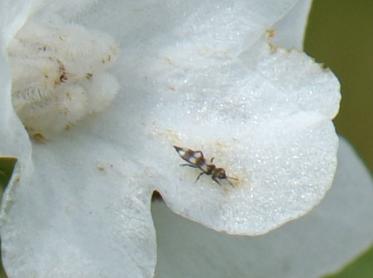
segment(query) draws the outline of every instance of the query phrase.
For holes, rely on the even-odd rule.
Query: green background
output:
[[[341,82],[342,96],[341,110],[335,121],[337,131],[352,143],[370,170],[373,170],[373,68],[373,0],[317,0],[313,2],[305,43],[305,49],[308,54],[331,69]],[[352,262],[338,273],[329,276],[335,278],[373,278],[373,273],[373,247]],[[3,189],[7,183],[15,161],[11,159],[0,159],[0,188]],[[0,270],[0,277],[6,277],[4,273]]]

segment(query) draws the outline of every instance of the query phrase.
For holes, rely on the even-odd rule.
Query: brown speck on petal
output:
[[[45,136],[41,133],[34,133],[33,135],[32,133],[32,138],[36,143],[45,144],[47,140],[46,140]]]

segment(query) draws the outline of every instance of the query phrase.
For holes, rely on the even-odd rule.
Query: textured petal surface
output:
[[[20,160],[3,201],[1,224],[2,240],[2,255],[9,277],[74,277],[151,277],[155,266],[155,235],[150,213],[150,198],[152,190],[144,186],[139,177],[144,177],[137,169],[144,169],[137,164],[134,159],[129,162],[123,149],[115,151],[116,147],[101,140],[97,134],[84,134],[84,131],[77,135],[73,132],[59,141],[48,142],[40,145],[34,143],[32,159],[30,151],[30,143],[26,133],[13,112],[10,99],[10,79],[9,70],[5,61],[1,66],[1,77],[4,81],[1,88],[1,131],[6,133],[1,135],[0,154],[15,156]],[[17,28],[8,22],[3,33],[10,37],[10,28]],[[4,34],[2,42],[7,40]],[[23,22],[17,25],[18,29]]]
[[[305,213],[318,203],[330,186],[336,165],[337,138],[330,119],[334,117],[339,107],[339,85],[335,77],[328,71],[324,70],[305,55],[295,51],[290,52],[279,49],[275,52],[266,43],[265,32],[282,18],[284,14],[293,8],[296,1],[282,1],[269,5],[269,1],[204,1],[196,10],[193,1],[176,3],[166,1],[149,4],[144,2],[136,3],[114,2],[110,5],[102,4],[92,8],[89,15],[81,18],[82,22],[93,25],[98,29],[110,30],[115,37],[120,38],[124,54],[117,69],[117,76],[121,76],[122,95],[120,108],[116,107],[117,120],[109,119],[104,127],[113,138],[121,138],[132,147],[128,152],[138,155],[157,174],[152,183],[161,193],[167,203],[172,209],[181,214],[215,229],[228,232],[253,235],[263,233]],[[229,175],[239,179],[239,184],[233,188],[226,184],[220,187],[208,177],[203,177],[196,185],[194,181],[199,172],[193,169],[179,167],[180,159],[171,145],[177,145],[203,151],[206,157],[216,156],[215,163],[220,167],[224,167]],[[126,19],[126,24],[119,20],[120,16]]]
[[[157,188],[171,207],[181,214],[216,229],[232,233],[255,234],[263,233],[306,212],[320,200],[330,186],[334,170],[337,139],[330,119],[337,113],[339,100],[338,83],[330,72],[322,70],[302,53],[279,50],[274,53],[267,45],[264,37],[265,31],[282,18],[297,1],[179,1],[148,1],[102,1],[72,15],[69,19],[106,32],[120,40],[123,54],[114,72],[121,82],[121,90],[110,110],[83,122],[59,138],[33,147],[33,162],[21,176],[15,175],[6,196],[2,219],[3,256],[9,275],[13,277],[35,276],[42,277],[75,275],[121,277],[125,274],[131,277],[147,277],[152,275],[155,262],[155,241],[150,212],[150,194]],[[216,163],[226,169],[229,174],[240,179],[235,188],[227,185],[220,187],[207,177],[195,184],[196,171],[179,167],[180,159],[172,148],[173,144],[203,150],[207,157],[216,156]],[[55,16],[52,12],[64,16],[67,10],[54,6],[52,0],[38,16]]]
[[[157,149],[164,152],[164,157],[157,159],[164,164],[168,163],[168,182],[161,184],[159,189],[167,204],[180,213],[216,229],[231,233],[256,234],[265,232],[306,212],[321,199],[330,185],[334,174],[337,140],[330,119],[338,106],[338,84],[330,73],[326,73],[302,54],[295,52],[288,53],[280,51],[272,55],[265,46],[262,53],[257,53],[249,68],[237,63],[229,67],[209,68],[205,71],[200,70],[198,76],[191,72],[193,81],[168,94],[152,108],[151,125],[154,136],[165,143]],[[240,182],[236,187],[218,186],[207,176],[196,184],[194,181],[199,171],[179,167],[180,159],[176,154],[172,160],[173,144],[203,151],[208,158],[216,156],[216,164],[227,169],[228,175],[239,178]]]
[[[273,54],[262,39],[251,50],[239,49],[245,54],[242,60],[226,45],[219,49],[200,49],[198,38],[184,43],[162,47],[150,57],[138,57],[128,64],[138,66],[125,71],[124,75],[131,78],[122,81],[129,91],[138,93],[128,96],[135,110],[132,122],[142,122],[147,137],[138,152],[150,152],[149,161],[159,172],[158,188],[168,205],[177,212],[216,229],[231,233],[254,234],[263,233],[306,212],[320,200],[330,186],[334,173],[337,141],[333,126],[330,120],[337,113],[339,100],[339,84],[331,73],[322,69],[302,53],[279,50]],[[220,188],[206,176],[197,183],[193,182],[199,171],[179,167],[180,160],[171,145],[177,145],[203,151],[208,158],[215,156],[217,165],[225,168],[229,175],[240,179],[240,183],[234,188],[226,185]],[[140,132],[136,138],[146,138]]]
[[[326,274],[337,270],[373,243],[373,212],[373,183],[369,174],[360,160],[348,144],[342,140],[340,146],[338,158],[338,167],[333,187],[319,207],[303,218],[261,237],[252,238],[225,236],[204,228],[192,222],[183,219],[171,213],[164,204],[158,202],[153,204],[153,214],[157,231],[158,251],[158,263],[155,277],[161,278],[176,277],[254,277],[263,278],[267,277],[308,278],[321,277]]]
[[[2,238],[3,260],[9,277],[151,277],[155,266],[155,238],[153,225],[150,213],[150,202],[151,190],[143,185],[146,178],[140,170],[144,168],[125,154],[121,147],[105,142],[96,134],[80,131],[78,135],[73,132],[61,140],[33,146],[34,170],[20,176],[14,175],[12,182],[12,188],[6,198],[5,214],[2,219]]]
[[[121,42],[123,54],[116,69],[116,76],[120,76],[122,92],[109,115],[97,127],[114,142],[130,146],[127,153],[137,157],[155,173],[151,186],[159,190],[170,207],[179,213],[215,229],[228,232],[253,235],[263,233],[305,213],[320,201],[331,184],[335,168],[337,140],[331,120],[338,110],[339,98],[339,84],[331,73],[322,69],[304,54],[279,50],[274,53],[265,40],[265,32],[293,8],[296,1],[226,1],[182,2],[167,1],[155,2],[112,1],[94,5],[76,20],[99,30],[108,30]],[[208,177],[203,177],[196,185],[194,181],[199,171],[179,167],[180,160],[173,148],[174,144],[205,152],[206,157],[216,156],[215,163],[220,167],[224,167],[229,175],[240,180],[235,188],[225,184],[221,188]]]
[[[87,277],[152,277],[155,265],[155,235],[150,213],[150,197],[153,191],[144,185],[145,177],[138,171],[143,168],[133,159],[129,159],[124,150],[101,139],[102,132],[95,134],[85,130],[75,130],[61,138],[41,144],[33,144],[33,153],[31,158],[30,145],[27,135],[13,111],[10,99],[10,79],[9,70],[5,61],[0,68],[4,81],[1,88],[1,131],[6,133],[1,135],[0,154],[17,156],[19,162],[3,200],[1,223],[2,243],[2,256],[8,275],[12,277],[70,277],[74,276]],[[2,42],[6,42],[23,23],[26,18],[20,4],[17,8],[21,18],[14,16],[16,23],[4,21]],[[64,9],[55,7],[53,11],[59,11],[63,14]],[[7,7],[0,11],[11,12]]]

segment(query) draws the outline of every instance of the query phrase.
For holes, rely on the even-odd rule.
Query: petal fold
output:
[[[183,219],[170,212],[165,205],[160,202],[154,203],[152,208],[157,232],[158,250],[158,263],[156,273],[157,278],[180,277],[281,277],[293,278],[302,277],[308,278],[322,277],[339,269],[367,248],[373,243],[373,225],[371,220],[373,216],[373,183],[369,173],[348,143],[342,138],[338,154],[338,167],[333,187],[327,194],[324,201],[308,215],[279,229],[261,237],[252,238],[223,235],[214,232],[192,222]]]
[[[150,197],[153,191],[145,186],[140,166],[130,160],[122,152],[94,137],[88,137],[78,133],[62,140],[50,141],[45,144],[33,144],[33,170],[26,175],[14,176],[3,210],[1,222],[3,261],[9,277],[76,277],[152,277],[155,265],[155,236],[150,211]]]
[[[282,19],[274,25],[273,29],[275,33],[273,40],[274,44],[283,47],[290,49],[295,48],[300,50],[303,49],[303,41],[309,14],[313,0],[299,0],[287,16]]]
[[[146,96],[150,99],[143,118],[145,129],[150,140],[148,151],[155,160],[153,164],[165,179],[160,181],[158,188],[167,203],[174,211],[217,230],[233,233],[254,235],[264,233],[286,222],[304,214],[319,202],[331,185],[336,165],[337,138],[331,120],[338,110],[340,97],[338,81],[329,71],[325,71],[304,54],[294,51],[289,52],[279,49],[274,54],[264,42],[256,51],[242,61],[236,60],[226,64],[215,62],[209,65],[202,64],[197,71],[198,62],[192,66],[178,63],[180,56],[169,66],[160,67],[159,62],[143,71],[155,70],[148,76],[153,76],[158,73],[159,78],[153,84],[153,96]],[[229,176],[239,179],[236,187],[216,185],[208,176],[195,183],[199,171],[178,167],[181,162],[171,145],[189,148],[195,151],[202,151],[207,159],[215,157],[214,164],[225,169]]]
[[[135,155],[157,175],[150,183],[152,187],[160,191],[166,202],[174,211],[217,230],[233,233],[255,235],[264,233],[307,212],[321,200],[331,185],[336,165],[337,138],[331,120],[338,111],[340,98],[338,81],[330,71],[323,69],[304,54],[296,51],[287,51],[279,48],[274,50],[268,45],[265,36],[266,30],[278,22],[297,3],[291,1],[271,6],[268,2],[251,1],[215,2],[207,1],[193,9],[194,2],[165,5],[160,12],[158,3],[146,8],[144,3],[130,4],[125,1],[127,18],[133,18],[116,36],[115,26],[118,15],[104,6],[99,5],[93,11],[92,18],[85,19],[87,23],[93,21],[93,17],[100,7],[104,14],[112,14],[113,21],[108,22],[104,17],[94,23],[97,29],[108,29],[123,43],[123,54],[115,71],[117,76],[122,76],[120,81],[122,90],[111,112],[107,114],[103,131],[116,140],[121,140],[131,147],[128,152]],[[215,166],[224,168],[229,176],[240,179],[236,187],[218,185],[207,176],[200,179],[198,183],[194,182],[199,172],[194,169],[178,167],[182,162],[175,151],[173,145],[202,151],[208,159],[215,157]],[[172,23],[172,28],[156,16],[156,11]]]
[[[11,97],[11,78],[8,60],[6,54],[6,48],[11,38],[24,23],[30,13],[31,7],[29,1],[16,0],[18,1],[2,1],[0,4],[0,32],[1,30],[0,43],[1,48],[0,57],[0,139],[0,156],[15,156],[25,162],[29,159],[31,146],[26,133],[22,125],[15,114],[12,106]]]

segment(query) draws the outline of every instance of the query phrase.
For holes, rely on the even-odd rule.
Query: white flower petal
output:
[[[304,34],[306,30],[306,26],[311,6],[313,0],[301,0],[297,2],[297,3],[289,13],[288,15],[278,22],[277,22],[273,28],[275,35],[274,33],[273,43],[276,45],[290,49],[290,48],[303,49]]]
[[[1,18],[0,23],[2,45],[1,43],[2,51],[7,47],[7,44],[21,26],[23,25],[27,18],[33,10],[32,1],[24,0],[5,0],[0,2],[0,14]]]
[[[24,172],[19,183],[15,176],[4,209],[2,233],[5,263],[10,274],[15,277],[33,274],[37,276],[79,274],[97,274],[121,275],[130,273],[132,277],[151,275],[154,265],[154,236],[149,213],[149,196],[154,188],[158,188],[171,206],[180,213],[216,229],[237,233],[255,234],[262,233],[304,213],[318,202],[330,185],[335,165],[336,139],[331,121],[338,108],[338,84],[330,73],[324,73],[305,56],[297,52],[287,53],[281,50],[272,55],[264,42],[264,32],[294,6],[295,0],[283,1],[207,1],[202,4],[198,1],[149,1],[140,2],[126,1],[101,2],[74,18],[92,28],[108,31],[123,44],[123,54],[115,71],[120,80],[122,89],[112,107],[102,115],[89,119],[60,138],[43,145],[36,145],[33,151],[34,168]],[[217,154],[217,161],[240,180],[240,188],[219,187],[206,177],[197,186],[193,183],[195,172],[178,167],[179,159],[172,146],[176,143],[184,143],[186,147],[201,147],[208,155]],[[59,7],[50,11],[65,14]],[[41,12],[47,17],[48,9]],[[25,249],[24,256],[18,256]]]
[[[322,69],[304,54],[279,50],[275,54],[264,44],[257,43],[257,52],[245,57],[245,64],[238,60],[223,59],[221,63],[211,57],[209,65],[178,50],[169,50],[170,63],[157,60],[140,70],[150,76],[159,76],[152,83],[152,94],[139,95],[148,101],[141,106],[131,98],[131,104],[136,103],[138,118],[134,120],[142,123],[150,141],[145,151],[157,160],[152,164],[166,180],[160,180],[158,188],[168,205],[178,213],[218,230],[249,235],[264,233],[305,213],[320,201],[331,185],[336,165],[337,138],[331,121],[339,107],[339,83],[331,73]],[[194,169],[180,168],[178,164],[183,162],[173,149],[172,145],[203,151],[207,159],[216,156],[215,164],[226,169],[227,174],[241,180],[235,189],[227,184],[219,186],[208,177],[204,177],[196,184],[195,179],[199,172]],[[140,82],[133,81],[138,90],[143,86]]]
[[[373,185],[370,175],[352,149],[343,139],[340,145],[338,160],[338,168],[333,186],[323,202],[307,216],[261,237],[252,238],[225,236],[214,232],[192,222],[184,220],[173,214],[160,202],[154,203],[152,208],[157,232],[158,248],[158,263],[156,273],[158,278],[177,277],[277,277],[297,278],[301,277],[310,278],[319,277],[337,270],[373,243],[373,212]]]
[[[9,70],[3,62],[0,71],[7,73],[1,76],[8,78],[1,89],[2,103],[6,109],[2,110],[2,131],[6,130],[10,133],[4,135],[5,141],[0,143],[1,151],[17,156],[19,162],[3,200],[1,226],[3,260],[8,273],[12,277],[64,277],[68,276],[107,277],[122,277],[126,275],[133,277],[150,277],[154,271],[155,263],[155,237],[150,211],[150,197],[153,190],[144,186],[143,175],[139,171],[142,167],[128,158],[123,148],[116,150],[112,144],[104,143],[100,140],[101,133],[85,135],[84,131],[77,129],[45,144],[33,144],[32,163],[30,155],[30,143],[24,130],[15,116],[11,104]]]
[[[109,7],[103,4],[96,6],[89,17],[82,20],[101,30],[110,30],[115,37],[121,39],[123,53],[116,70],[116,76],[120,76],[122,92],[118,95],[110,116],[104,115],[101,133],[109,135],[115,142],[129,144],[128,153],[136,156],[157,174],[151,184],[159,190],[169,205],[177,212],[218,230],[252,235],[263,233],[305,213],[320,201],[331,184],[335,168],[337,140],[331,120],[339,109],[339,84],[331,73],[322,69],[304,54],[278,49],[275,53],[267,46],[264,36],[265,31],[279,20],[296,3],[291,1],[270,6],[268,1],[202,2],[196,10],[192,2],[171,4],[167,0],[161,10],[158,2],[149,8],[145,3],[116,3]],[[220,187],[208,177],[201,179],[198,184],[193,183],[198,171],[178,167],[180,160],[173,148],[173,144],[201,150],[209,157],[216,156],[216,165],[224,167],[229,175],[241,179],[237,188],[226,186]],[[99,17],[97,12],[102,12],[104,16]]]
[[[233,233],[256,234],[263,233],[305,213],[321,200],[330,185],[335,167],[335,157],[337,141],[330,119],[337,113],[339,100],[338,83],[332,74],[324,71],[303,54],[278,50],[274,55],[265,43],[264,33],[294,7],[297,1],[223,1],[185,2],[163,1],[155,3],[151,1],[138,2],[126,1],[100,2],[92,6],[85,15],[76,19],[94,29],[110,31],[113,36],[121,41],[123,54],[116,69],[116,76],[120,77],[122,91],[111,108],[112,112],[97,120],[97,128],[114,142],[131,146],[127,151],[148,166],[152,173],[158,173],[151,182],[163,195],[168,204],[176,211],[216,229]],[[180,161],[173,149],[172,144],[203,150],[207,156],[217,155],[216,161],[227,170],[228,174],[241,180],[238,188],[216,186],[207,176],[197,184],[193,184],[197,172],[192,169],[182,169],[177,165]]]
[[[10,40],[21,26],[23,25],[31,11],[31,6],[29,1],[16,0],[18,1],[2,1],[0,4],[0,34],[1,32],[0,41],[1,50],[0,57],[0,142],[0,157],[7,156],[15,157],[18,159],[18,163],[14,173],[18,174],[26,169],[30,163],[31,159],[31,143],[25,130],[22,124],[14,112],[11,101],[11,80],[10,69],[8,64],[8,60],[6,56],[6,49]],[[2,205],[2,215],[4,205],[7,201],[7,193],[4,193]]]
[[[44,22],[30,19],[17,33],[15,37],[9,44],[8,52],[12,75],[12,102],[17,114],[22,121],[30,136],[34,138],[50,138],[65,130],[70,128],[83,118],[95,112],[103,111],[110,105],[118,90],[118,85],[115,78],[104,72],[115,62],[119,50],[115,41],[106,34],[86,29],[79,25],[63,23],[60,19],[57,23],[50,20]]]
[[[284,0],[280,1],[266,0],[227,1],[221,0],[208,0],[200,1],[196,0],[184,1],[162,0],[158,1],[150,0],[133,1],[129,0],[123,1],[114,0],[110,1],[101,1],[92,6],[84,15],[76,18],[81,22],[89,26],[108,31],[117,39],[121,38],[123,48],[135,50],[134,46],[140,50],[147,48],[153,49],[156,45],[145,43],[151,39],[158,37],[166,39],[165,43],[170,39],[175,40],[177,35],[179,41],[188,40],[204,31],[210,31],[203,34],[207,37],[218,39],[220,44],[229,45],[236,43],[235,48],[243,46],[245,42],[255,42],[259,36],[292,9],[299,0]],[[183,25],[190,27],[184,34],[177,33],[178,26]],[[166,38],[168,33],[174,34],[176,36]],[[218,27],[212,33],[210,28]],[[205,39],[199,43],[208,42],[212,42]]]
[[[144,186],[143,167],[132,160],[123,152],[121,147],[105,143],[95,134],[84,135],[84,132],[71,132],[71,136],[45,144],[34,144],[33,149],[34,169],[27,174],[23,172],[21,177],[14,175],[2,219],[2,238],[3,260],[9,277],[151,277],[155,266],[155,236],[150,211],[150,198],[152,190]]]
[[[32,0],[33,7],[33,11],[35,11],[36,17],[46,17],[52,19],[52,22],[56,17],[62,17],[70,21],[77,17],[78,17],[87,12],[91,6],[95,5],[99,1],[85,0],[66,0],[62,1],[58,0]]]

